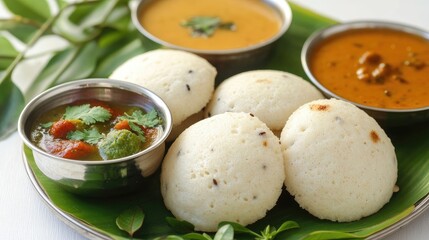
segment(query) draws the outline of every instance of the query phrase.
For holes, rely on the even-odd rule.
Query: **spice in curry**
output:
[[[354,102],[368,106],[393,109],[408,109],[425,107],[429,106],[429,40],[418,36],[390,29],[360,29],[350,31],[332,36],[315,48],[310,58],[310,68],[313,74],[323,86],[339,96]]]

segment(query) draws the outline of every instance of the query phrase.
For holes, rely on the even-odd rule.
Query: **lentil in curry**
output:
[[[315,48],[310,57],[310,69],[317,80],[328,89],[339,96],[354,102],[368,106],[393,109],[408,109],[425,107],[429,106],[429,40],[403,32],[387,29],[357,29],[332,36]]]

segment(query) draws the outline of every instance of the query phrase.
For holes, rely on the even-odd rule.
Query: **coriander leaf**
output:
[[[92,107],[91,108],[89,104],[83,104],[85,105],[74,106],[70,106],[66,108],[66,111],[62,119],[69,120],[81,119],[86,125],[92,124],[98,122],[104,122],[109,119],[110,119],[111,115],[111,113],[106,109],[102,107],[98,106]]]
[[[99,133],[97,129],[93,128],[89,129],[90,130],[85,129],[82,131],[78,131],[80,130],[69,132],[67,135],[67,139],[72,140],[77,140],[84,141],[90,144],[96,144],[100,141],[99,140],[103,138],[103,135]]]
[[[48,123],[44,123],[40,125],[42,128],[50,128],[53,124],[53,122],[46,122]]]
[[[144,120],[145,124],[145,126],[152,127],[154,127],[160,124],[161,124],[162,120],[158,115],[158,114],[154,109],[152,110],[146,114],[142,120]]]
[[[127,232],[132,238],[133,235],[143,224],[144,219],[145,215],[140,207],[136,206],[133,207],[125,210],[116,218],[116,223],[119,228],[120,229]]]
[[[221,19],[217,17],[201,16],[197,16],[189,19],[190,20],[184,21],[181,25],[184,27],[190,28],[191,30],[191,35],[197,37],[208,37],[212,36],[217,29],[223,29],[233,31],[236,29],[235,24],[231,22],[221,22]]]
[[[130,122],[128,123],[132,131],[136,132],[138,137],[139,137],[140,141],[144,143],[145,142],[146,142],[145,134],[144,132],[139,126],[132,122]]]
[[[131,115],[125,113],[125,115],[120,117],[120,120],[128,120],[129,123],[134,123],[141,126],[148,127],[154,127],[162,123],[162,119],[159,117],[157,112],[154,109],[149,112],[145,114],[140,110],[137,110],[133,111]]]

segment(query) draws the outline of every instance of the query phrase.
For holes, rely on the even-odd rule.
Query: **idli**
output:
[[[300,206],[318,218],[341,222],[347,222],[357,220],[375,213],[387,203],[392,196],[397,178],[397,161],[394,148],[390,139],[374,119],[355,106],[344,101],[331,99],[313,101],[302,106],[291,115],[281,134],[281,142],[285,165],[285,185],[288,192],[293,196]]]
[[[206,60],[194,54],[179,50],[159,49],[138,55],[130,59],[118,67],[110,76],[111,79],[122,80],[138,84],[152,91],[165,101],[171,112],[173,120],[173,129],[169,139],[173,139],[181,132],[174,129],[183,129],[195,122],[202,119],[203,114],[199,114],[209,101],[214,91],[215,78],[217,73],[216,69]],[[187,126],[178,126],[185,122]],[[191,117],[192,121],[184,121]]]
[[[279,140],[262,121],[248,113],[225,113],[199,121],[182,132],[169,149],[163,161],[161,171],[161,192],[166,206],[176,218],[192,223],[197,231],[216,231],[219,223],[223,221],[231,221],[246,225],[254,222],[264,217],[267,211],[274,207],[282,191],[284,179],[283,160]]]
[[[310,83],[299,77],[290,73],[274,70],[254,70],[235,75],[225,80],[217,87],[213,96],[205,111],[206,118],[207,117],[226,112],[248,112],[253,114],[268,125],[268,127],[278,135],[281,131],[290,115],[300,106],[305,103],[318,99],[324,98],[322,94]]]

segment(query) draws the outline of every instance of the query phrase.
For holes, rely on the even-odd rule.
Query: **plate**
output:
[[[165,209],[159,211],[164,207],[159,193],[151,195],[138,193],[107,200],[86,198],[76,196],[65,191],[43,175],[37,167],[30,149],[24,145],[22,155],[28,176],[39,195],[60,219],[87,238],[94,239],[109,239],[125,237],[119,230],[110,232],[114,224],[115,216],[119,215],[119,210],[128,206],[118,207],[125,202],[132,205],[137,200],[144,210],[147,218],[151,215],[150,210],[154,210],[154,213],[163,213],[164,217],[172,215]],[[369,229],[368,239],[379,239],[397,230],[417,217],[429,207],[429,198],[427,194],[413,204],[409,206],[400,203],[407,198],[408,193],[418,191],[423,183],[426,187],[427,182],[422,179],[412,180],[413,174],[404,174],[400,173],[398,182],[413,182],[409,186],[415,186],[407,190],[401,189],[383,209],[374,215],[352,223],[336,223],[318,220],[299,208],[287,193],[283,193],[276,207],[268,213],[267,217],[252,225],[251,229],[260,229],[267,224],[280,225],[281,221],[290,220],[297,221],[303,231],[288,235],[286,239],[299,239],[303,236],[309,237],[315,234],[319,234],[325,231],[339,231],[354,232],[361,227]],[[169,234],[177,234],[165,223],[160,225],[163,219],[159,217],[150,223],[150,232],[155,230],[154,225],[160,224],[159,231],[160,235]],[[158,172],[145,183],[150,191],[159,189]],[[102,214],[110,211],[114,214],[105,217],[111,219],[109,224],[97,221],[87,216]],[[146,236],[141,234],[141,239],[153,239],[153,232]],[[421,165],[417,162],[408,164],[405,164],[405,168],[412,165]],[[424,159],[426,169],[429,169],[428,159]],[[423,126],[419,126],[414,131],[420,133]],[[425,135],[429,133],[428,128],[421,134]],[[386,218],[379,218],[384,215],[390,215]],[[402,138],[404,142],[410,139]],[[100,212],[100,207],[105,209]],[[405,160],[413,160],[411,157]],[[101,205],[96,201],[102,201]],[[428,148],[423,149],[426,153]],[[366,222],[361,226],[362,221]],[[150,202],[149,206],[144,208]]]
[[[387,133],[396,148],[399,169],[398,184],[400,191],[394,194],[390,202],[383,207],[379,212],[361,220],[348,223],[338,223],[317,219],[300,208],[288,193],[284,191],[275,207],[267,213],[266,217],[249,226],[253,231],[260,231],[268,225],[279,227],[284,221],[291,220],[295,221],[299,224],[300,228],[284,232],[276,239],[328,239],[335,235],[344,238],[362,238],[379,239],[407,224],[428,208],[429,176],[429,123],[422,124],[396,129],[386,129]],[[127,239],[128,235],[116,226],[115,219],[123,211],[134,205],[141,207],[146,215],[142,228],[134,234],[135,239],[150,239],[171,234],[177,234],[164,219],[173,215],[165,208],[159,189],[159,172],[146,179],[142,190],[136,193],[114,198],[87,198],[74,195],[65,191],[43,175],[37,167],[32,156],[31,150],[23,146],[23,160],[32,183],[39,194],[52,209],[59,218],[86,237],[93,239]],[[270,58],[262,68],[276,69],[290,72],[305,77],[300,61],[300,53],[303,43],[310,34],[318,29],[336,22],[295,5],[291,3],[294,19],[289,30],[279,41]]]

